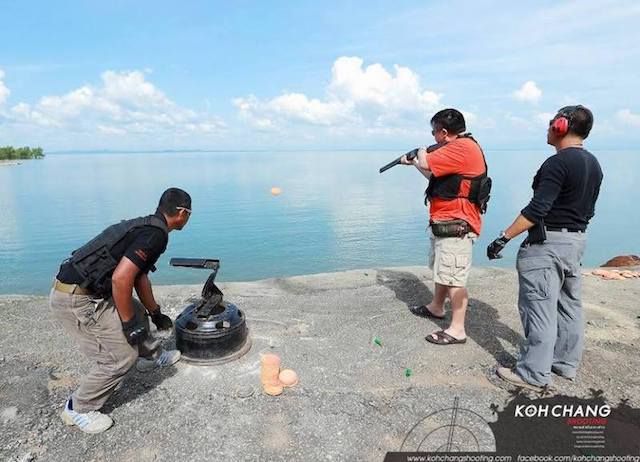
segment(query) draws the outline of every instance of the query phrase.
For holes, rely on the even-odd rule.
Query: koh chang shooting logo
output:
[[[611,406],[607,404],[601,405],[596,404],[592,405],[554,404],[556,405],[544,404],[519,404],[515,406],[514,416],[524,418],[544,417],[567,418],[567,425],[606,425],[607,419],[612,411]]]
[[[435,411],[418,421],[406,434],[398,451],[388,453],[385,461],[407,460],[402,454],[427,453],[490,453],[501,455],[539,454],[544,455],[574,455],[578,456],[601,455],[627,456],[640,454],[640,410],[629,405],[623,398],[616,407],[605,401],[602,391],[592,389],[590,398],[583,398],[560,395],[543,398],[532,398],[518,391],[512,392],[502,408],[496,404],[491,404],[488,410],[494,415],[490,422],[477,412],[460,406],[458,397],[454,399],[452,406]]]
[[[583,398],[561,395],[537,399],[531,399],[525,395],[514,393],[501,412],[495,405],[494,410],[497,416],[497,421],[490,424],[496,437],[496,449],[498,453],[520,453],[594,455],[638,455],[640,451],[640,409],[629,406],[628,400],[622,399],[616,407],[605,400],[602,390],[590,389],[591,397]]]

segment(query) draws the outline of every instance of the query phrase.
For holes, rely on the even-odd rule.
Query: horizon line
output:
[[[194,149],[190,148],[178,149],[67,149],[44,151],[47,154],[77,154],[110,153],[116,154],[127,153],[135,154],[154,153],[194,153],[198,152],[207,153],[244,152],[343,152],[362,152],[366,151],[383,152],[400,152],[407,147],[400,148],[279,148],[225,149]],[[484,147],[485,150],[500,151],[524,151],[539,150],[540,146],[535,147],[501,148]],[[624,151],[640,149],[640,147],[618,147],[614,148],[603,148],[609,151]],[[597,147],[591,149],[604,149]]]

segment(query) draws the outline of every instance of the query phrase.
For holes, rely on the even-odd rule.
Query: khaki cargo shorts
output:
[[[465,287],[471,267],[472,259],[472,247],[478,236],[477,234],[471,232],[463,237],[436,237],[429,229],[431,247],[430,245],[429,265],[433,271],[434,282],[446,286]]]

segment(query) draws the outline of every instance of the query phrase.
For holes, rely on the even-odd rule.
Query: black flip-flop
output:
[[[425,340],[431,343],[439,345],[443,345],[462,344],[466,343],[467,339],[466,338],[462,339],[458,339],[448,334],[443,330],[441,331],[433,332],[433,333],[425,337]],[[432,335],[436,335],[436,339],[433,338]]]
[[[415,315],[426,318],[431,318],[438,319],[440,320],[445,319],[446,315],[444,316],[437,316],[430,311],[426,305],[420,305],[418,306],[412,306],[409,308],[411,312]]]

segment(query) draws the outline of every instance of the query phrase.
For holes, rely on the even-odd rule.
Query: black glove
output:
[[[502,233],[499,237],[494,240],[487,248],[487,256],[490,260],[503,258],[501,257],[503,256],[499,254],[510,240]]]
[[[150,313],[150,317],[152,321],[156,326],[160,330],[165,330],[172,329],[173,325],[170,317],[166,315],[161,313],[159,305],[154,311]]]
[[[139,323],[135,315],[131,320],[122,322],[122,329],[126,339],[129,344],[133,346],[140,344],[147,334],[147,329],[143,325]]]

